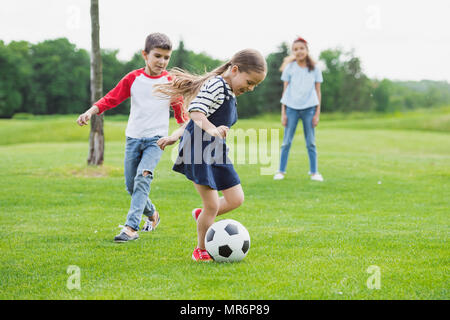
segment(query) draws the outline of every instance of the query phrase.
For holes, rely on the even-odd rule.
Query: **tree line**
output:
[[[77,114],[83,112],[90,104],[90,57],[88,51],[78,48],[65,37],[33,44],[25,41],[13,41],[7,44],[0,40],[0,117],[7,118],[17,113],[44,114]],[[444,81],[398,81],[370,79],[362,70],[361,61],[352,51],[347,51],[337,48],[322,51],[318,59],[323,67],[322,112],[337,112],[367,111],[386,112],[403,111],[418,108],[428,108],[450,104],[450,84]],[[268,73],[265,81],[252,92],[238,98],[239,117],[248,117],[267,112],[278,112],[280,108],[280,101],[282,90],[279,67],[289,50],[288,44],[282,42],[275,52],[269,54],[266,58],[268,66]],[[103,76],[103,89],[105,93],[112,89],[123,76],[132,70],[142,68],[144,63],[139,51],[128,61],[122,61],[117,58],[118,50],[102,50]],[[196,53],[185,48],[184,42],[180,41],[177,48],[173,52],[168,68],[177,67],[199,74],[209,71],[223,63],[205,53]],[[107,114],[128,114],[130,106],[129,99],[116,108],[109,110]]]

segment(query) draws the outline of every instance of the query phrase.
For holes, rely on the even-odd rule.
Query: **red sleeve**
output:
[[[99,115],[105,111],[115,107],[126,99],[130,97],[130,92],[131,86],[134,81],[136,77],[135,72],[131,72],[121,79],[117,85],[102,98],[93,104],[99,108]]]
[[[178,124],[184,123],[185,121],[189,120],[188,114],[187,113],[183,105],[184,101],[183,97],[179,96],[171,101],[171,106],[174,111],[174,117],[175,117]]]
[[[174,111],[174,116],[178,124],[180,124],[185,122],[190,119],[189,118],[188,114],[185,109],[183,105],[184,104],[184,100],[183,96],[178,96],[180,97],[174,98],[172,99],[170,104],[172,108]],[[167,76],[168,81],[172,81],[173,80],[173,76],[169,74]]]

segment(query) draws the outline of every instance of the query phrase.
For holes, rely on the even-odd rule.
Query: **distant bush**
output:
[[[18,120],[26,120],[33,119],[36,117],[32,114],[28,113],[15,113],[12,118]]]

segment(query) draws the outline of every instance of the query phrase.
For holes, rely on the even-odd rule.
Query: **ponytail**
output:
[[[224,74],[229,68],[235,65],[237,66],[241,72],[248,72],[252,71],[259,72],[267,72],[267,67],[266,62],[263,56],[258,51],[250,49],[245,49],[235,54],[232,59],[215,69],[203,75],[195,75],[178,68],[173,68],[168,72],[175,78],[171,82],[163,84],[154,84],[155,92],[171,97],[184,96],[184,107],[186,107],[196,96],[205,82],[213,77]]]
[[[315,63],[309,55],[309,53],[306,58],[306,63],[309,71],[313,71],[315,68]]]
[[[216,76],[224,73],[231,65],[231,61],[228,62],[209,72],[203,75],[192,74],[181,69],[176,67],[169,70],[170,75],[173,77],[173,81],[169,83],[163,84],[155,84],[155,92],[171,97],[182,96],[184,97],[184,106],[187,106],[193,100],[200,90],[204,82]]]

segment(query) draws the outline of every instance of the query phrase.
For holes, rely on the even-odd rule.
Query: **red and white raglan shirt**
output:
[[[170,112],[169,107],[174,110],[174,115],[178,124],[185,122],[188,118],[187,114],[183,111],[183,98],[181,97],[172,101],[168,97],[158,96],[153,93],[153,85],[167,83],[172,80],[168,72],[164,71],[158,76],[151,76],[145,73],[145,69],[143,68],[131,72],[124,76],[117,85],[102,98],[94,104],[99,108],[99,114],[118,105],[126,99],[131,97],[131,105],[129,118],[125,134],[129,137],[134,138],[138,138],[160,136],[167,136],[168,134]]]

